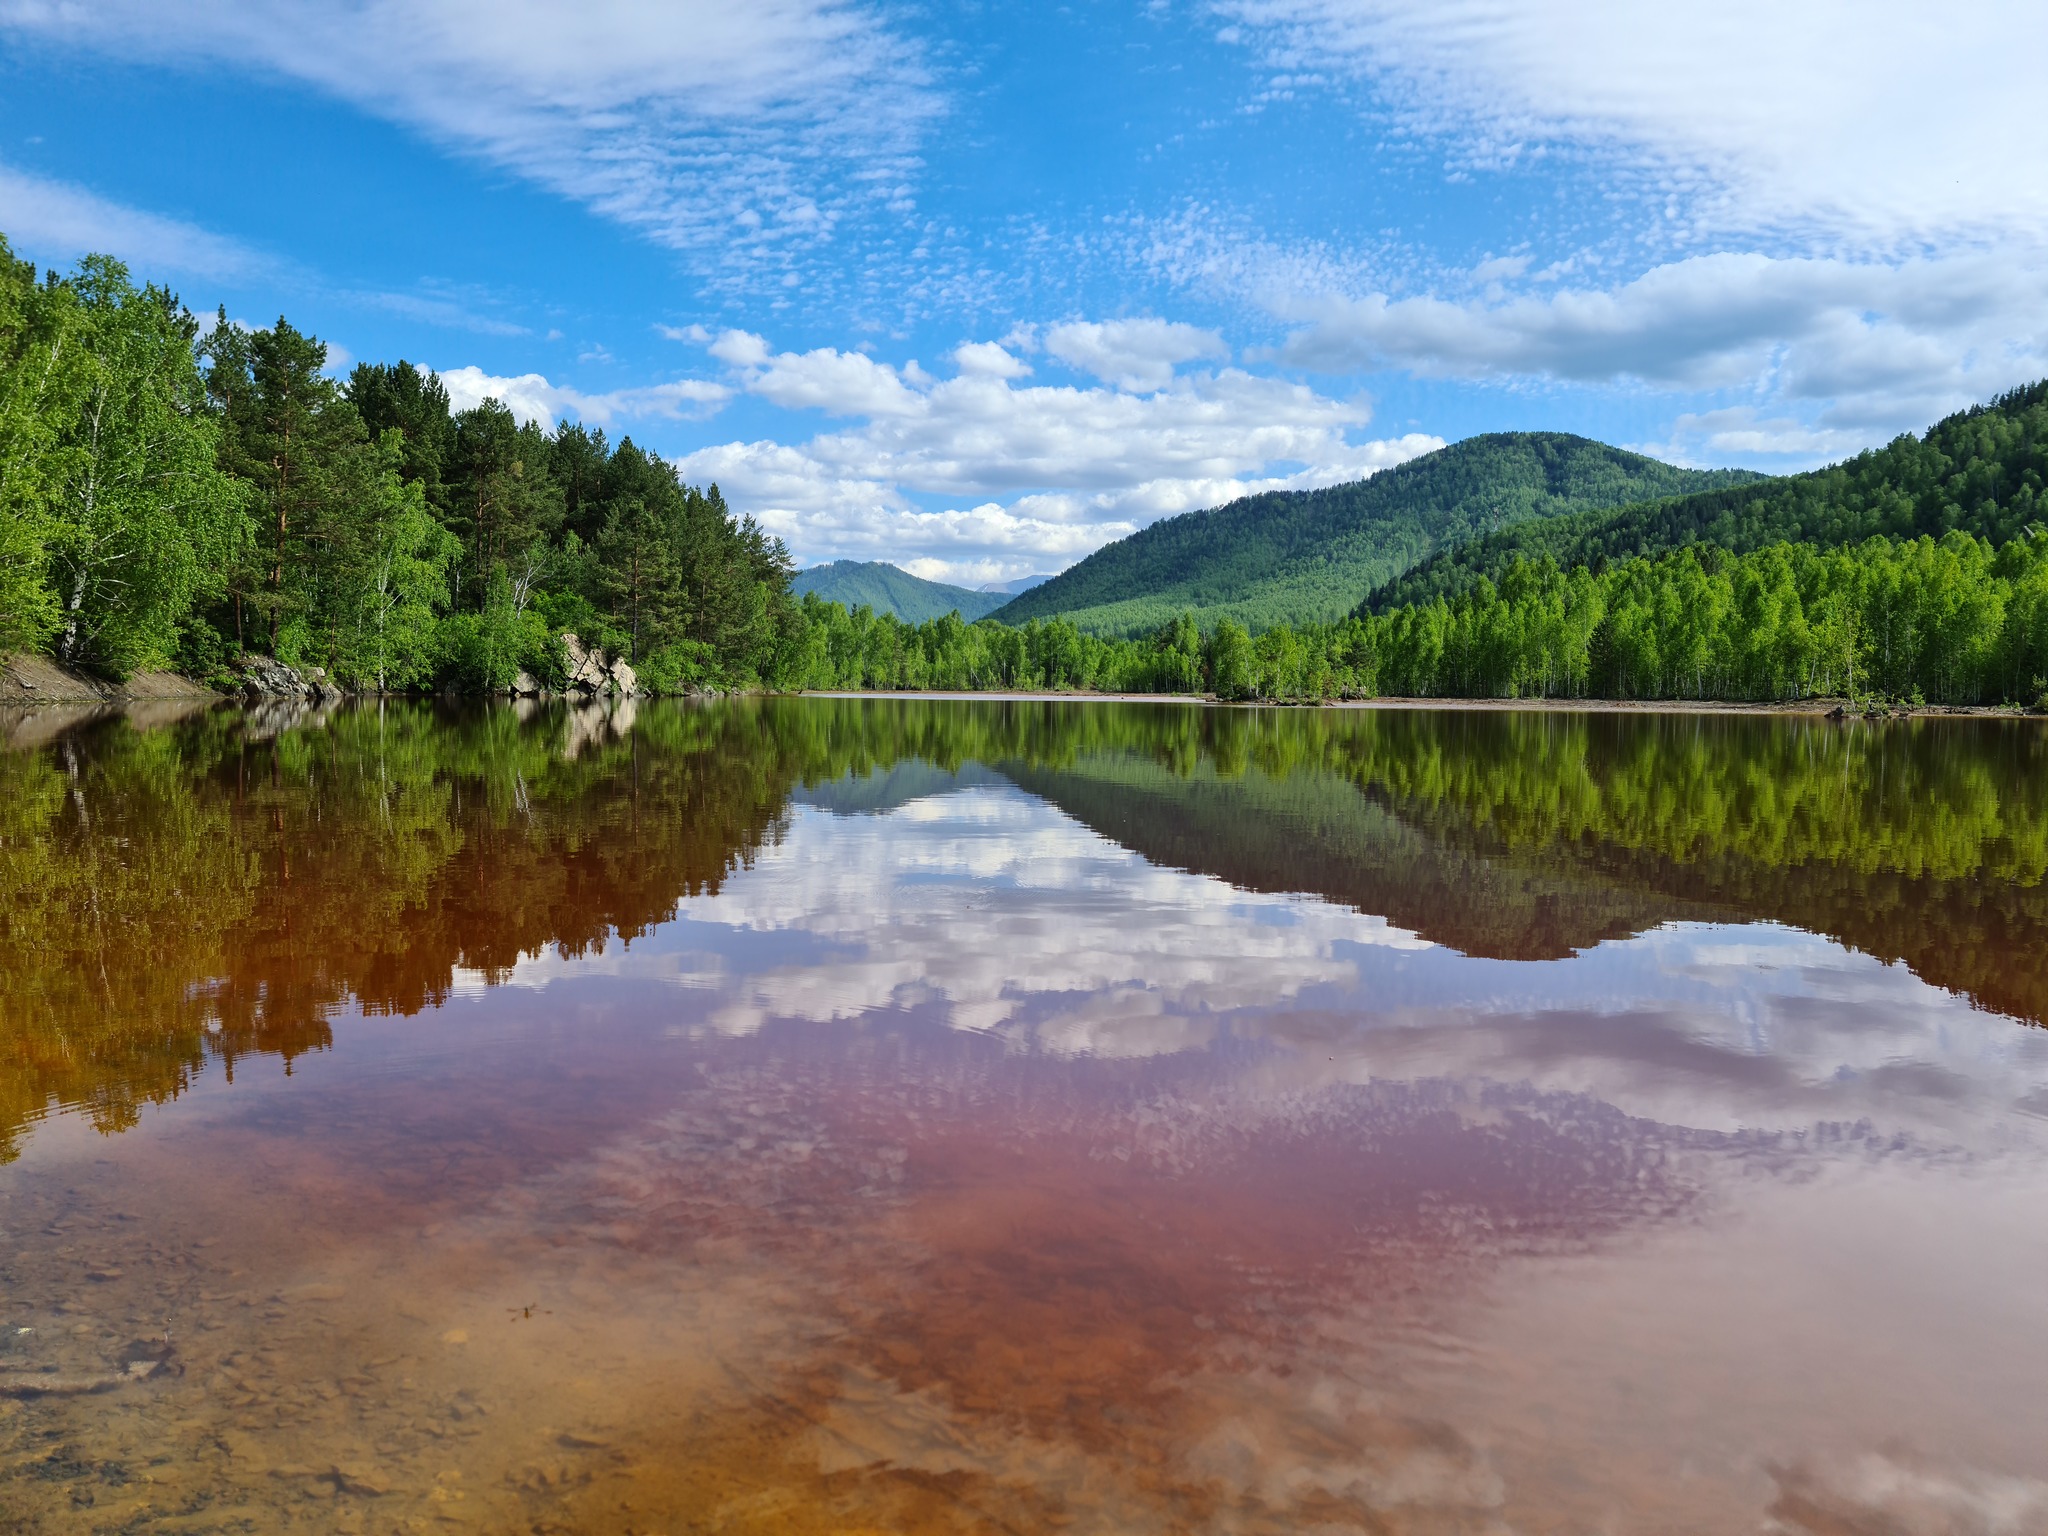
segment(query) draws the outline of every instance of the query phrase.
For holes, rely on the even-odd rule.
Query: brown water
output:
[[[2037,721],[1832,722],[802,700],[607,711],[364,709],[327,718],[27,724],[0,773],[0,1529],[52,1531],[1780,1532],[1803,1536],[2038,1536],[2048,1525],[2048,736]]]

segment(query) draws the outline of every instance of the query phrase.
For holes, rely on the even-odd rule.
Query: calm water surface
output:
[[[2040,723],[1204,710],[1170,705],[792,700],[611,711],[362,709],[322,718],[13,723],[0,789],[0,1528],[34,1531],[1778,1532],[1783,1536],[2039,1536],[2048,1519],[2048,737]]]

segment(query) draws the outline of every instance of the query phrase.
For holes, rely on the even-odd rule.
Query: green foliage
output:
[[[841,560],[797,572],[791,583],[791,593],[799,597],[812,592],[849,610],[863,606],[915,624],[938,617],[954,611],[970,622],[985,617],[1012,600],[1008,594],[978,592],[947,584],[924,580],[887,563]]]
[[[136,288],[119,262],[89,256],[70,280],[34,286],[32,271],[10,260],[0,312],[5,375],[0,381],[0,453],[5,455],[0,520],[0,643],[48,643],[59,660],[114,676],[168,661],[177,648],[181,620],[233,551],[239,529],[239,488],[215,466],[217,427],[207,412],[192,347],[197,325],[162,288]]]
[[[1061,575],[1022,594],[996,613],[1006,623],[1063,615],[1090,632],[1127,635],[1151,631],[1184,610],[1206,625],[1226,616],[1254,630],[1334,620],[1353,608],[1360,596],[1435,552],[1490,530],[1586,508],[1601,508],[1756,479],[1745,471],[1687,471],[1576,436],[1552,433],[1511,433],[1477,436],[1361,481],[1314,491],[1268,493],[1161,521],[1088,557]]]
[[[1483,576],[1498,585],[1516,559],[1595,567],[1700,543],[1742,553],[1780,542],[1839,546],[1880,534],[1899,539],[1964,531],[2003,546],[2048,516],[2043,486],[2048,474],[2048,380],[1945,419],[1921,437],[1902,436],[1886,447],[1815,472],[1651,504],[1549,517],[1485,535],[1443,552],[1374,590],[1359,611],[1383,612],[1465,592]]]
[[[727,509],[716,487],[686,487],[661,457],[581,427],[522,424],[495,399],[455,414],[442,382],[408,363],[356,366],[345,388],[327,375],[327,346],[287,322],[251,332],[220,317],[201,343],[193,319],[162,289],[136,289],[117,262],[91,256],[69,277],[41,282],[0,243],[0,648],[47,648],[61,660],[114,674],[175,659],[198,676],[221,678],[243,651],[264,650],[356,689],[503,688],[521,668],[556,686],[567,679],[558,636],[564,628],[651,667],[650,677],[673,686],[755,686],[792,665],[790,562],[780,542]]]
[[[1550,560],[1514,562],[1499,588],[1484,577],[1458,597],[1353,621],[1364,663],[1356,684],[1364,691],[1414,696],[1672,698],[1764,701],[1870,694],[1943,703],[2030,702],[2048,659],[2048,530],[1997,549],[1966,532],[1913,539],[1874,538],[1831,551],[1780,543],[1741,556],[1694,548],[1590,571],[1561,572]]]
[[[82,389],[74,294],[60,285],[39,285],[33,264],[16,260],[0,236],[0,651],[39,647],[55,634],[61,621],[58,595],[48,576],[48,543],[53,527],[54,476],[52,458],[60,426],[73,418]]]

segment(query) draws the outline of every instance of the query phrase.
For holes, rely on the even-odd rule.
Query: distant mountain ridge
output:
[[[1020,594],[1054,578],[1052,573],[1038,573],[1016,578],[1003,582],[986,584],[976,590],[983,593],[1013,595]]]
[[[1456,597],[1485,578],[1498,582],[1517,558],[1552,558],[1562,568],[1611,562],[1702,543],[1740,554],[1780,541],[1839,547],[1879,534],[1897,537],[1936,536],[1957,528],[2002,545],[2036,522],[2048,522],[2048,379],[1943,419],[1918,438],[1909,434],[1838,464],[1800,474],[1643,505],[1577,512],[1528,522],[1447,548],[1374,589],[1358,607],[1361,614]]]
[[[956,611],[968,622],[984,617],[1012,599],[1007,592],[981,592],[919,578],[887,562],[861,562],[842,560],[799,571],[791,581],[791,590],[799,596],[813,591],[823,600],[842,603],[849,611],[864,604],[878,614],[888,612],[909,623],[921,623]]]
[[[1524,432],[1476,436],[1357,482],[1306,492],[1271,492],[1164,520],[1106,547],[995,611],[992,616],[1011,625],[1058,614],[1097,634],[1129,634],[1150,630],[1186,610],[1205,628],[1226,616],[1255,629],[1339,619],[1373,591],[1431,555],[1488,532],[1562,514],[1606,509],[1765,479],[1745,470],[1689,470],[1568,433]]]

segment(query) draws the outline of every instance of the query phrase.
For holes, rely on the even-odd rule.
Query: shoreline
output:
[[[1681,715],[1748,715],[1850,720],[1944,718],[2048,719],[2047,715],[2016,705],[1952,705],[1892,706],[1866,712],[1839,698],[1759,702],[1708,700],[1614,700],[1610,699],[1395,697],[1309,701],[1225,701],[1201,694],[1074,691],[843,690],[816,689],[775,696],[767,690],[740,690],[751,695],[845,700],[870,699],[1000,703],[1075,702],[1196,705],[1224,709],[1299,709]],[[82,718],[137,710],[136,706],[169,706],[177,714],[231,700],[204,686],[170,672],[146,672],[116,686],[72,672],[39,655],[16,653],[0,656],[0,706],[10,712],[65,713]]]

